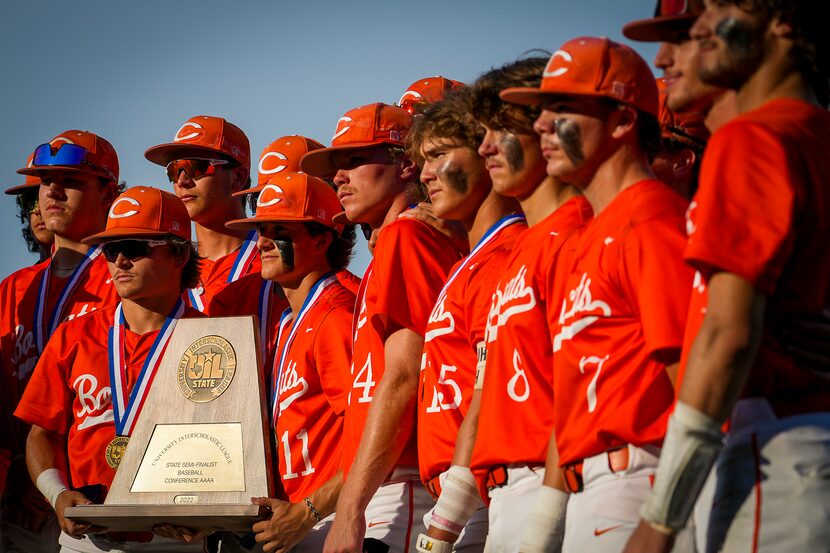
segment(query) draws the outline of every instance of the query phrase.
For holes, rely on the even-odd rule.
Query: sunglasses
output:
[[[178,181],[180,173],[183,172],[192,180],[198,180],[206,176],[214,175],[216,166],[229,165],[229,160],[197,158],[189,158],[171,161],[166,168],[168,179],[172,184]]]
[[[113,180],[116,180],[114,175],[109,169],[94,164],[86,160],[89,151],[80,145],[65,143],[60,146],[53,152],[51,144],[45,143],[37,147],[33,155],[32,166],[63,166],[72,167],[87,166],[97,171],[102,172]]]
[[[102,252],[105,258],[109,262],[115,262],[119,254],[131,261],[140,258],[149,256],[152,248],[167,244],[169,242],[165,240],[137,239],[130,239],[128,240],[122,240],[107,242],[102,245]]]

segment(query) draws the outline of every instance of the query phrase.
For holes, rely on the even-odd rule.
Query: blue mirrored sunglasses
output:
[[[86,148],[75,144],[64,143],[53,152],[52,147],[48,142],[37,147],[34,153],[32,161],[32,166],[36,167],[41,166],[61,166],[74,167],[84,165],[96,170],[104,173],[114,180],[115,178],[111,171],[106,168],[95,165],[85,159],[89,152]]]

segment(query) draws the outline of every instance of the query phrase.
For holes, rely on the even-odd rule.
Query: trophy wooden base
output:
[[[212,505],[83,505],[66,508],[64,515],[75,522],[82,522],[116,531],[151,531],[153,527],[163,524],[169,524],[196,530],[228,530],[244,532],[250,531],[253,524],[262,519],[263,509],[256,505],[229,505],[216,504]]]

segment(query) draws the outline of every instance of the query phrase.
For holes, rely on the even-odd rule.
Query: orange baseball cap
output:
[[[178,159],[195,158],[207,158],[230,159],[250,169],[250,146],[248,138],[240,128],[220,117],[206,116],[194,116],[182,125],[173,138],[173,142],[154,146],[145,151],[145,157],[150,161],[162,166],[167,166],[170,162]]]
[[[412,122],[412,116],[402,108],[381,103],[375,103],[355,108],[347,112],[338,121],[336,131],[332,139],[331,147],[314,150],[304,155],[300,164],[302,171],[311,175],[324,178],[335,174],[337,170],[332,161],[333,151],[356,149],[385,144],[404,147],[406,135],[410,129]]]
[[[342,226],[334,222],[333,217],[342,210],[336,193],[332,187],[323,180],[303,173],[285,172],[273,175],[263,187],[257,200],[255,216],[249,218],[230,221],[226,223],[226,227],[233,229],[255,228],[259,223],[286,222],[317,222],[342,232]]]
[[[128,189],[116,198],[109,210],[105,231],[85,238],[83,243],[96,244],[113,240],[132,238],[144,238],[172,236],[189,241],[191,237],[191,224],[187,211],[182,201],[174,194],[152,187],[139,186]]]
[[[657,78],[656,82],[659,92],[659,108],[658,121],[660,125],[662,137],[679,141],[696,147],[703,148],[710,137],[710,132],[704,123],[706,114],[700,111],[693,111],[678,113],[669,109],[667,102],[667,95],[665,91],[665,82],[664,78]]]
[[[653,18],[634,21],[625,25],[622,31],[624,36],[632,40],[648,42],[655,42],[664,41],[676,33],[689,30],[696,19],[704,10],[703,0],[658,0]]]
[[[606,38],[582,37],[568,41],[553,54],[545,68],[540,88],[508,88],[500,92],[500,97],[507,102],[526,105],[537,105],[546,97],[552,95],[605,97],[627,104],[656,117],[658,113],[658,94],[654,77],[646,61],[630,47],[612,41]]]
[[[30,189],[39,187],[41,183],[41,177],[30,175],[26,175],[24,183],[22,184],[11,187],[5,190],[6,194],[14,195],[23,193]],[[27,159],[26,168],[31,168],[34,154],[33,152]]]
[[[324,145],[310,138],[298,135],[282,136],[274,141],[265,148],[259,158],[257,187],[233,193],[236,196],[259,192],[273,175],[284,172],[300,172],[300,160],[302,156],[310,151],[324,148]]]
[[[411,84],[398,101],[399,106],[414,116],[418,104],[435,102],[442,99],[450,92],[466,86],[464,83],[440,76],[435,76],[422,79]]]
[[[51,151],[46,151],[44,145],[39,146],[35,151],[30,165],[18,170],[17,173],[29,176],[41,177],[45,174],[53,171],[76,172],[95,175],[118,182],[119,173],[119,164],[117,155],[111,143],[105,139],[89,131],[77,130],[68,130],[58,135],[48,142]],[[58,151],[65,144],[78,146],[87,151],[78,162],[70,163],[60,161],[63,156]],[[38,155],[41,151],[47,157],[54,156],[49,163],[38,164]]]

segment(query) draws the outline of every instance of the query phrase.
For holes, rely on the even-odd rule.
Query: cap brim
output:
[[[332,217],[332,221],[336,224],[340,225],[355,224],[349,220],[347,216],[345,211],[341,211]]]
[[[5,193],[11,195],[17,195],[26,192],[27,190],[36,189],[40,187],[40,183],[36,184],[23,184],[12,187],[5,190]]]
[[[290,217],[285,215],[279,216],[273,216],[251,217],[243,219],[232,220],[225,223],[225,226],[230,229],[252,229],[257,227],[257,225],[265,223],[290,223],[313,222],[321,222],[311,217]]]
[[[699,16],[688,14],[681,14],[683,15],[668,16],[639,20],[627,24],[623,27],[622,32],[625,37],[632,40],[643,42],[659,42],[664,41],[673,36],[679,31],[688,30]]]
[[[106,231],[84,238],[82,242],[86,244],[99,244],[105,242],[119,239],[138,238],[151,238],[155,237],[159,238],[171,236],[171,234],[166,232],[162,232],[144,229],[130,228],[119,228]]]
[[[510,103],[522,105],[535,106],[540,104],[544,97],[551,94],[538,88],[518,87],[504,89],[500,91],[499,96],[503,101]]]
[[[315,177],[322,178],[329,178],[335,175],[338,169],[332,162],[333,153],[337,151],[345,151],[384,145],[402,147],[405,145],[401,142],[387,141],[376,141],[372,142],[360,142],[308,151],[300,160],[300,168],[302,172]]]
[[[203,146],[179,143],[168,143],[152,147],[145,151],[144,157],[153,163],[166,167],[170,162],[178,159],[195,158],[222,159],[236,162],[240,162],[220,150]]]
[[[260,192],[264,189],[265,185],[261,185],[263,186],[258,186],[249,188],[232,193],[232,196],[238,197]]]
[[[111,180],[115,178],[105,171],[98,171],[88,166],[81,167],[75,166],[70,166],[50,165],[48,166],[35,166],[18,169],[16,173],[28,176],[42,176],[46,174],[57,172],[66,172],[87,174],[96,176]]]

